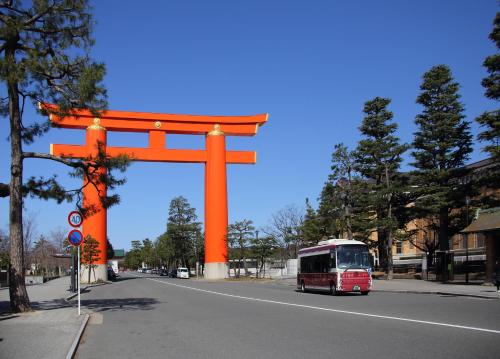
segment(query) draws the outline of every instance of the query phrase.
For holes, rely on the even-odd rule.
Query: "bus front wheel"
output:
[[[301,292],[304,293],[306,292],[306,289],[304,281],[302,281],[301,284],[300,289],[301,287]]]

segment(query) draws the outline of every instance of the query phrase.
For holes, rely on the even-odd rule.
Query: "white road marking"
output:
[[[235,295],[214,291],[197,288],[173,283],[150,278],[146,278],[146,279],[166,285],[174,286],[201,292],[239,299],[251,301],[275,304],[293,307],[297,307],[322,311],[339,313],[376,318],[423,324],[446,327],[498,334],[500,334],[500,330],[496,330],[483,328],[459,325],[438,322],[428,321],[406,318],[373,314],[360,312],[350,311],[328,308],[292,303],[250,297]],[[133,275],[137,277],[144,278],[144,277]]]

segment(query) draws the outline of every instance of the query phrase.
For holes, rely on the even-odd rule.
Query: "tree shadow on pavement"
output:
[[[33,310],[51,310],[63,308],[72,307],[72,305],[68,302],[63,299],[52,299],[54,300],[40,301],[35,301],[31,302],[31,306]]]
[[[159,303],[156,299],[150,298],[120,298],[118,299],[96,299],[82,300],[81,305],[86,307],[92,310],[97,312],[112,311],[123,311],[146,310],[154,310],[153,305]]]
[[[129,277],[127,277],[117,276],[116,280],[114,280],[114,282],[118,282],[130,280],[135,280],[139,278]]]

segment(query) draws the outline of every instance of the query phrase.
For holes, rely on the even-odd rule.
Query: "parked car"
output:
[[[177,277],[179,278],[188,279],[189,277],[189,272],[187,268],[185,267],[179,267],[177,270]]]
[[[177,278],[177,271],[176,269],[172,269],[169,273],[169,278]]]
[[[146,269],[145,272],[147,274],[151,274],[152,272],[152,270],[150,269]]]
[[[160,269],[158,274],[160,275],[158,276],[168,276],[169,274],[168,270],[166,269]]]

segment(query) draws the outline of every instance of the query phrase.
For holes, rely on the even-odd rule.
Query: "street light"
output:
[[[468,254],[468,234],[466,231],[465,236],[465,246],[466,256],[465,275],[465,279],[467,285],[469,282],[469,276],[468,263],[469,259]],[[470,197],[466,196],[465,200],[466,204],[466,228],[469,224],[469,211]]]

